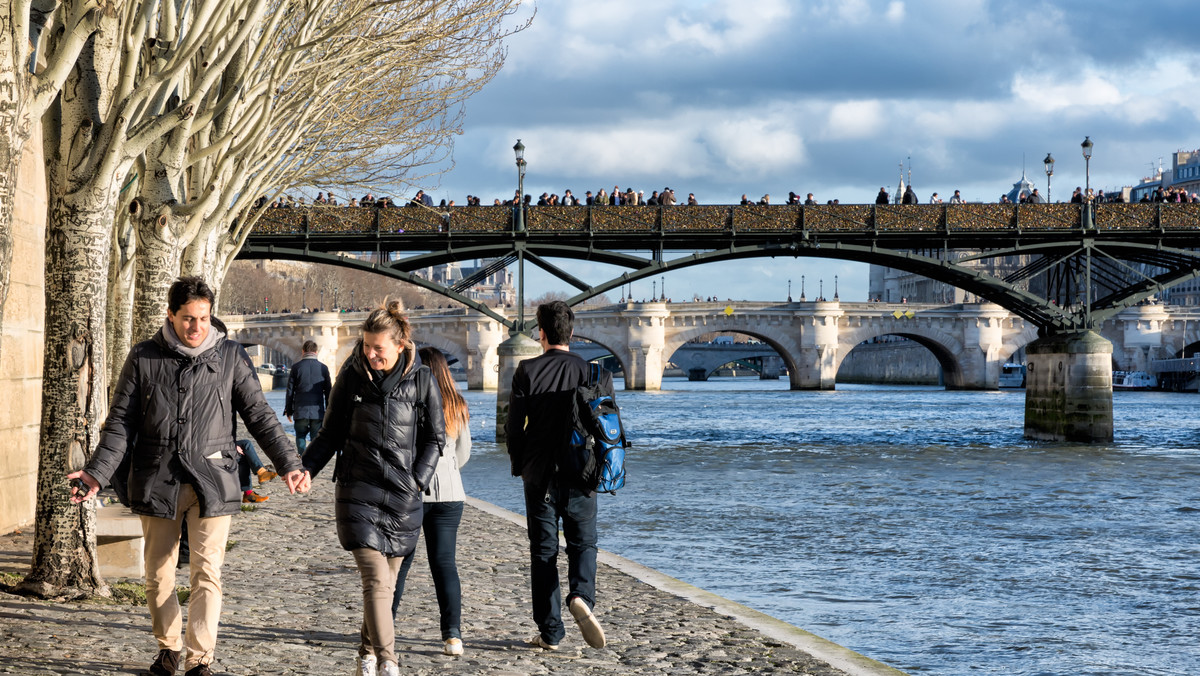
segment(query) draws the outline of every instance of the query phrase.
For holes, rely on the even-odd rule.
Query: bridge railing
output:
[[[907,232],[918,231],[977,232],[1005,230],[1048,231],[1093,228],[1099,231],[1126,230],[1200,230],[1200,204],[1029,204],[1015,205],[974,203],[951,205],[722,205],[653,207],[645,206],[536,206],[526,209],[526,230],[531,233],[566,232],[592,233],[801,232]],[[383,208],[314,206],[270,209],[261,215],[254,234],[265,235],[330,235],[361,234],[390,235],[467,232],[510,232],[514,226],[511,207],[455,207],[444,210],[416,207]]]

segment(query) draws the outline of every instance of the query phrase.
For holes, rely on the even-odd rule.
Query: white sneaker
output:
[[[376,676],[377,670],[377,658],[373,655],[361,656],[356,658],[356,667],[353,676]]]
[[[379,676],[399,676],[400,673],[397,662],[388,661],[384,661],[379,671]]]
[[[459,656],[463,655],[464,647],[461,639],[452,637],[444,641],[443,651],[445,655],[454,656]]]
[[[606,638],[602,628],[590,609],[581,597],[576,596],[572,598],[568,605],[570,611],[587,644],[594,648],[603,648],[606,644]]]

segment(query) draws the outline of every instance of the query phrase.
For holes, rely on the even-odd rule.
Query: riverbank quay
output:
[[[785,673],[818,676],[896,675],[897,671],[776,620],[602,551],[597,612],[610,644],[600,651],[586,647],[566,612],[568,630],[559,652],[540,651],[524,644],[537,631],[530,618],[527,544],[522,517],[484,502],[471,499],[459,533],[458,561],[463,590],[463,657],[442,655],[436,600],[421,542],[396,622],[397,651],[403,672],[413,674],[738,674]],[[333,515],[332,484],[322,475],[309,495],[289,496],[278,480],[259,489],[272,499],[234,517],[223,577],[225,591],[215,673],[240,675],[320,673],[341,674],[352,671],[361,619],[361,585],[352,557],[338,546]],[[41,601],[0,592],[0,674],[135,674],[149,665],[156,651],[146,608]],[[32,529],[0,537],[0,571],[25,573],[32,544]],[[186,573],[180,569],[179,584],[186,584]],[[559,557],[566,580],[566,556]]]

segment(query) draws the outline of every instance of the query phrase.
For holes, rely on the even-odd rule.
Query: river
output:
[[[1035,443],[1022,439],[1024,391],[965,392],[929,387],[840,385],[835,392],[791,392],[784,380],[720,379],[700,383],[668,378],[659,392],[617,392],[630,438],[627,487],[614,496],[600,496],[600,547],[764,612],[913,674],[1107,675],[1200,673],[1200,546],[1196,539],[1200,516],[1200,440],[1196,394],[1117,392],[1114,399],[1116,442],[1107,446]],[[494,444],[494,392],[464,392],[471,406],[476,449],[463,474],[469,494],[523,514],[519,479],[509,477],[507,456]],[[620,602],[620,590],[606,588],[600,579],[598,606]]]

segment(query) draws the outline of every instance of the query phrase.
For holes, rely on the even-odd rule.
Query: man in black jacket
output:
[[[315,439],[320,430],[332,385],[328,367],[317,359],[318,346],[312,339],[304,341],[302,359],[293,365],[288,381],[285,401],[284,414],[290,421],[294,419],[297,452],[303,456],[309,438]]]
[[[579,486],[578,478],[558,474],[558,460],[566,452],[571,423],[571,408],[576,387],[587,379],[588,363],[568,350],[573,330],[573,312],[565,302],[555,301],[538,306],[537,314],[543,355],[519,363],[513,379],[506,433],[513,475],[523,477],[528,531],[530,539],[532,603],[534,619],[540,631],[528,643],[545,650],[556,650],[565,633],[561,617],[561,597],[557,562],[559,519],[567,544],[569,586],[568,607],[588,645],[599,649],[607,643],[602,629],[592,612],[595,600],[597,509],[595,486]],[[602,368],[600,385],[612,395],[612,375]]]
[[[237,452],[230,421],[236,412],[282,475],[290,491],[307,491],[311,480],[302,470],[301,460],[264,396],[247,353],[238,342],[227,340],[223,324],[210,314],[216,295],[199,277],[182,277],[169,288],[167,320],[154,337],[136,345],[129,353],[116,387],[98,445],[84,468],[67,476],[82,481],[87,491],[73,486],[72,502],[88,500],[113,479],[124,459],[128,458],[127,495],[131,510],[140,515],[144,534],[147,602],[159,652],[148,672],[155,676],[174,676],[186,646],[186,676],[211,676],[222,595],[220,576],[232,515],[241,507]],[[190,538],[190,591],[186,640],[182,635],[182,619],[175,591],[175,571],[181,527],[185,519]]]

